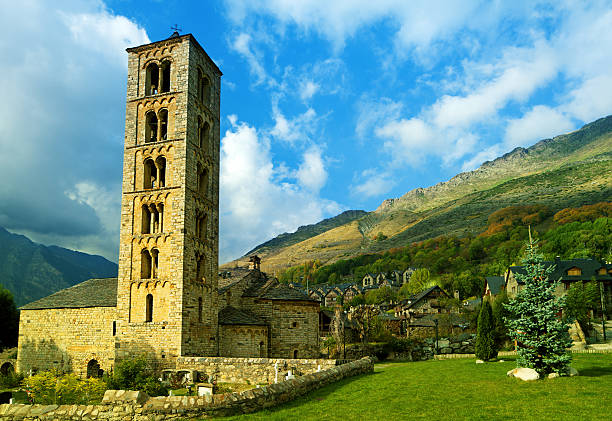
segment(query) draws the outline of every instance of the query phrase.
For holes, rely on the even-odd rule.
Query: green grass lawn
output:
[[[403,363],[384,363],[376,365],[374,374],[349,378],[311,393],[287,404],[261,412],[227,419],[304,420],[387,420],[410,419],[453,420],[612,420],[612,354],[574,354],[573,366],[581,372],[578,377],[528,382],[506,377],[506,372],[515,367],[515,362],[509,359],[502,363],[475,364],[475,359],[465,359]]]

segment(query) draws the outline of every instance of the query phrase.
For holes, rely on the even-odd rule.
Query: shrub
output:
[[[6,375],[0,375],[0,389],[11,389],[16,387],[20,385],[24,377],[23,374],[18,374],[13,371],[9,371]]]
[[[150,396],[158,396],[167,394],[167,389],[158,378],[156,374],[153,362],[148,359],[145,355],[140,355],[135,357],[123,360],[116,364],[114,371],[107,379],[107,384],[109,389],[124,390],[138,390],[143,391]]]
[[[61,374],[55,371],[45,371],[21,381],[26,391],[31,402],[35,404],[91,404],[100,402],[106,389],[106,385],[104,381],[96,378],[80,379],[74,374]]]
[[[478,319],[476,343],[475,344],[475,354],[477,358],[486,361],[496,358],[498,353],[495,341],[495,327],[490,303],[486,299],[482,305]]]

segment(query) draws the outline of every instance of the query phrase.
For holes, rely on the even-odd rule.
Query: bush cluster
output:
[[[143,391],[150,396],[158,396],[167,395],[168,389],[156,375],[156,371],[153,363],[144,355],[142,355],[129,359],[123,360],[116,364],[113,373],[107,377],[107,384],[109,389],[124,390],[136,390]]]
[[[107,387],[105,382],[101,379],[96,378],[80,379],[74,374],[62,374],[56,371],[45,371],[25,379],[22,381],[22,385],[26,392],[30,401],[35,404],[90,404],[100,402]]]

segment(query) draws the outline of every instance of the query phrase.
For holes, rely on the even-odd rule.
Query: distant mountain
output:
[[[317,259],[325,263],[367,252],[382,251],[445,234],[462,236],[481,232],[486,226],[488,216],[498,209],[514,205],[533,204],[544,204],[554,210],[612,200],[612,115],[593,122],[574,132],[543,140],[528,148],[518,148],[492,161],[485,162],[476,170],[458,174],[449,180],[430,187],[411,190],[399,198],[387,199],[374,211],[340,225],[335,224],[326,230],[297,241],[298,237],[290,237],[292,241],[283,241],[282,235],[257,247],[252,251],[262,255],[262,269],[271,272],[308,261]],[[231,262],[223,266],[230,267],[238,262]]]
[[[0,226],[0,284],[12,292],[17,306],[20,306],[91,278],[117,277],[118,268],[116,264],[100,256],[88,254],[55,246],[46,246],[35,243],[23,235],[12,234]]]

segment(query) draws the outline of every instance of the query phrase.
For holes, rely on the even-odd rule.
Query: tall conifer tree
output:
[[[498,352],[495,339],[495,326],[493,318],[491,305],[488,300],[484,300],[482,304],[478,319],[477,332],[477,336],[475,346],[475,353],[476,357],[482,360],[487,361],[497,357]]]
[[[561,320],[560,313],[566,298],[553,295],[559,281],[549,277],[555,266],[550,265],[544,265],[543,257],[539,252],[536,242],[532,240],[531,235],[523,262],[526,274],[515,273],[517,280],[523,284],[516,297],[506,305],[509,315],[506,321],[510,336],[518,342],[517,355],[517,367],[534,368],[542,377],[552,372],[563,374],[568,372],[571,356],[567,350],[572,343],[568,333],[568,326]]]

